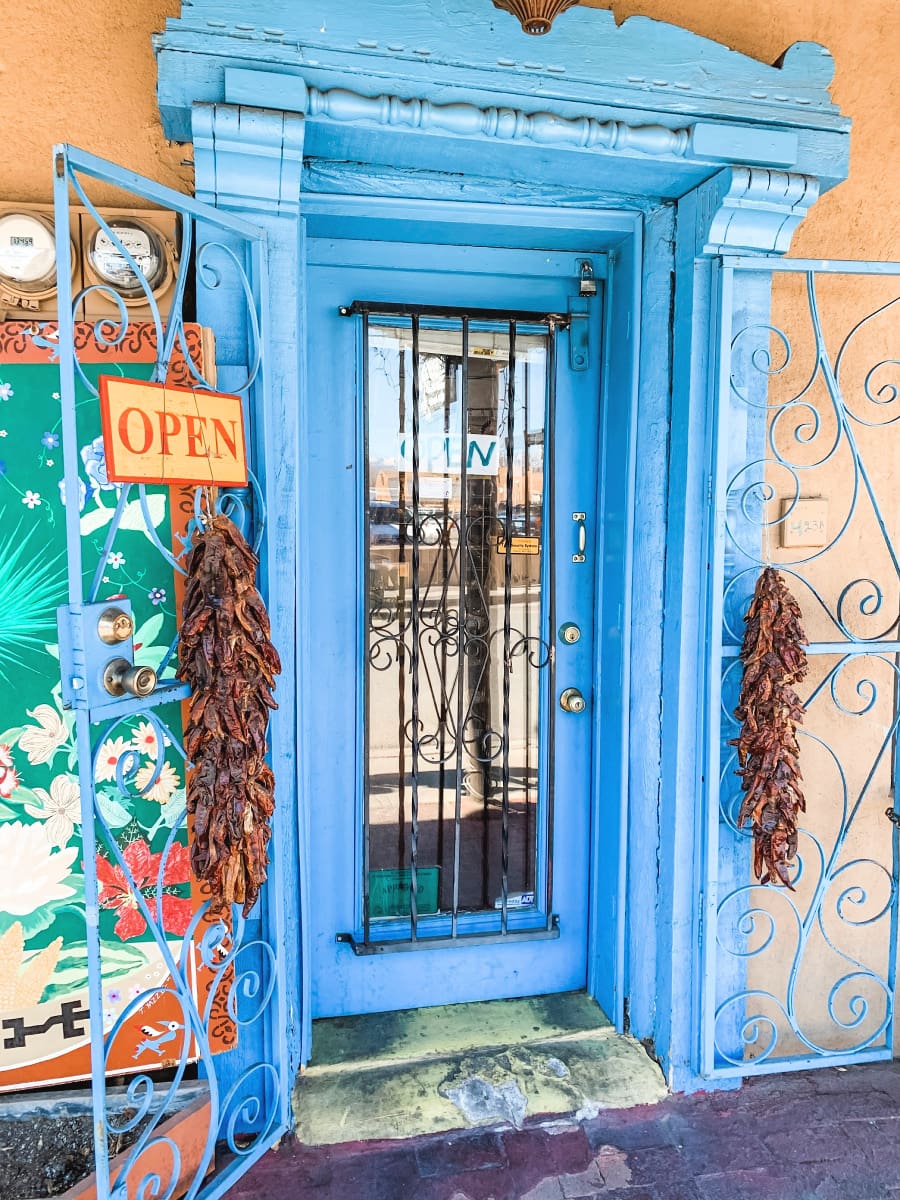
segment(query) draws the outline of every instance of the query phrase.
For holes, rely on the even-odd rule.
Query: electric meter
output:
[[[52,294],[56,285],[56,257],[54,229],[52,222],[39,215],[23,212],[8,212],[0,215],[0,286],[16,295],[35,299]]]
[[[109,228],[137,265],[151,292],[157,292],[167,281],[170,271],[170,257],[162,237],[148,225],[134,219],[115,218],[109,221]],[[87,257],[90,269],[99,280],[107,284],[125,299],[144,300],[146,295],[140,279],[131,264],[104,228],[97,228],[90,240]]]

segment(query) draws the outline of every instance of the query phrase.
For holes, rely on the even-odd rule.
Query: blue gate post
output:
[[[286,1125],[292,1124],[290,1102],[293,1079],[300,1064],[304,1014],[309,1011],[301,996],[302,943],[300,845],[298,834],[302,735],[297,684],[300,654],[297,565],[299,528],[298,475],[300,468],[299,413],[295,382],[300,376],[300,254],[299,201],[304,125],[302,116],[233,106],[196,104],[193,110],[196,198],[249,219],[267,233],[264,268],[267,290],[259,299],[263,315],[263,387],[257,388],[249,424],[267,520],[267,538],[261,554],[260,579],[272,622],[272,638],[283,662],[270,729],[272,759],[281,824],[268,886],[263,894],[271,940],[283,965],[285,991],[282,1018],[270,1031],[282,1044],[263,1048],[244,1037],[219,1065],[229,1081],[238,1079],[259,1056],[279,1066],[282,1108]],[[246,376],[251,349],[247,328],[233,324],[243,309],[223,288],[204,288],[197,279],[198,321],[218,327],[231,320],[234,340],[217,340],[216,355],[219,388],[225,390]],[[204,242],[204,226],[198,226],[198,246]]]

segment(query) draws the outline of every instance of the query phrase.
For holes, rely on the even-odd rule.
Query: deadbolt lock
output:
[[[577,714],[582,713],[586,707],[586,701],[579,689],[572,687],[564,689],[560,697],[560,705],[563,710],[570,713]]]
[[[157,683],[157,674],[151,667],[134,665],[126,658],[114,658],[107,663],[103,675],[103,686],[110,695],[117,697],[129,694],[139,698],[147,697],[155,690]]]
[[[133,617],[122,609],[112,606],[103,610],[98,619],[97,630],[99,638],[108,645],[113,645],[124,642],[133,636],[135,628]]]
[[[559,634],[561,640],[565,643],[571,645],[577,643],[580,639],[581,635],[581,631],[578,625],[573,622],[566,622],[560,627]]]

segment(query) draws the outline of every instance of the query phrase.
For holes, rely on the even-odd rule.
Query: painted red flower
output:
[[[8,800],[19,785],[20,781],[14,765],[10,747],[6,745],[0,745],[0,797]]]
[[[113,932],[123,941],[143,934],[147,927],[145,919],[138,907],[135,895],[122,868],[98,852],[96,860],[100,904],[104,908],[115,910],[119,915]],[[155,912],[157,878],[163,853],[152,853],[146,840],[142,838],[130,843],[123,851],[123,856],[136,887],[146,899],[151,912]],[[190,899],[177,896],[164,891],[162,897],[163,926],[166,932],[181,935],[187,931],[192,915],[192,903]],[[164,888],[188,883],[189,878],[189,855],[187,847],[175,842],[169,850],[162,881]]]

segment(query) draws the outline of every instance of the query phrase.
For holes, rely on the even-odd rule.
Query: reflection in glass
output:
[[[410,915],[412,904],[411,868],[415,867],[415,914],[504,910],[532,909],[542,876],[538,869],[544,768],[538,734],[549,660],[543,601],[547,568],[543,538],[548,331],[511,333],[510,328],[421,319],[415,323],[397,317],[392,324],[367,324],[368,561],[367,640],[367,746],[369,917]]]

